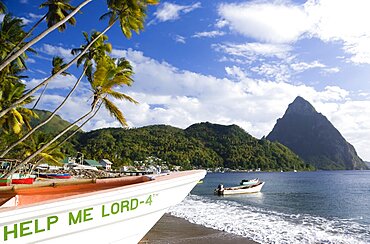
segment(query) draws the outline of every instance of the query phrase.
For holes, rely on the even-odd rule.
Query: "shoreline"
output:
[[[138,244],[166,244],[170,243],[187,244],[200,244],[198,243],[221,244],[227,243],[234,244],[258,244],[254,241],[244,237],[222,231],[217,230],[200,225],[191,223],[184,219],[170,215],[171,214],[165,213],[162,217],[144,237]]]

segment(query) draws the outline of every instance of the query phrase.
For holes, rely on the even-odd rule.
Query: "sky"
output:
[[[225,125],[236,124],[255,137],[260,138],[268,134],[296,96],[301,96],[311,103],[317,111],[325,115],[355,149],[363,160],[370,161],[370,148],[368,144],[370,136],[370,14],[370,1],[366,0],[279,0],[273,1],[217,0],[189,1],[162,1],[157,5],[149,8],[144,30],[139,35],[135,33],[130,40],[124,37],[117,25],[107,33],[113,46],[112,57],[124,57],[130,61],[134,69],[134,85],[119,90],[139,101],[138,105],[120,101],[115,101],[124,114],[130,127],[139,127],[155,124],[166,124],[185,129],[192,124],[206,121]],[[70,26],[63,32],[54,31],[32,47],[39,53],[28,58],[25,85],[30,89],[50,75],[52,57],[58,55],[70,61],[73,57],[69,52],[83,43],[82,31],[102,30],[106,25],[106,21],[99,21],[99,17],[107,11],[105,1],[93,0],[76,16],[77,26]],[[54,110],[63,99],[80,74],[82,69],[75,66],[68,70],[72,75],[58,77],[50,82],[46,94],[42,97],[39,109]],[[88,111],[92,98],[88,82],[84,79],[78,89],[59,113],[65,119],[72,122]],[[9,10],[15,16],[21,17],[29,29],[46,11],[37,7],[44,1],[30,0],[5,0]],[[101,128],[120,126],[106,111],[102,110],[82,129],[86,131]],[[83,0],[72,0],[71,5],[78,5]],[[45,27],[44,23],[37,31],[41,32]]]

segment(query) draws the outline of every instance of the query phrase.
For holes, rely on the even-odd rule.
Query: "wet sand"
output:
[[[171,243],[180,244],[240,244],[255,244],[257,243],[241,236],[236,235],[195,224],[193,224],[184,219],[165,214],[150,231],[139,243],[142,244],[173,244]]]

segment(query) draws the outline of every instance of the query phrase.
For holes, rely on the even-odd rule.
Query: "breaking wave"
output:
[[[174,216],[183,218],[193,223],[242,236],[263,243],[362,243],[370,243],[370,227],[355,222],[355,220],[345,219],[330,219],[302,214],[291,215],[244,205],[232,201],[224,200],[213,200],[206,197],[194,195],[189,195],[183,202],[171,208],[168,212]]]

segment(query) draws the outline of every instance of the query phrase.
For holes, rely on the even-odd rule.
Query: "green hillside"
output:
[[[194,167],[212,168],[219,167],[225,167],[235,169],[252,169],[261,168],[261,170],[291,170],[295,169],[300,170],[309,169],[300,158],[286,147],[279,143],[273,143],[264,139],[260,140],[253,137],[236,125],[226,126],[207,123],[194,124],[185,130],[165,125],[156,125],[133,129],[126,129],[116,128],[102,129],[85,133],[81,133],[76,140],[75,149],[84,153],[85,157],[93,158],[97,159],[102,158],[107,158],[114,162],[116,166],[126,164],[132,164],[135,160],[139,161],[151,156],[155,156],[175,165],[179,165],[186,169]]]
[[[47,134],[57,134],[71,124],[67,121],[63,119],[58,115],[55,115],[48,123],[42,126],[39,130]],[[33,118],[30,123],[33,128],[36,125],[40,122],[45,120],[46,119],[50,116],[51,112],[48,111],[35,109],[34,111],[35,111],[39,118],[37,119]],[[77,126],[73,128],[77,129]]]

